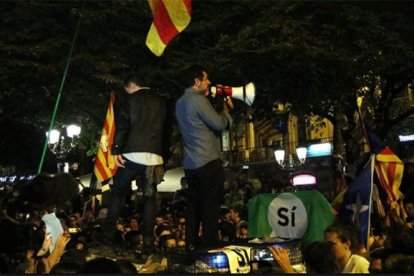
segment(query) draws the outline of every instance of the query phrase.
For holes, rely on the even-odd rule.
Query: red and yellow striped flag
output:
[[[382,188],[383,188],[387,195],[389,201],[391,205],[391,209],[397,208],[397,201],[401,198],[400,186],[403,174],[404,164],[396,154],[387,146],[372,132],[368,130],[368,134],[372,152],[375,156],[375,170]]]
[[[117,168],[114,157],[111,153],[111,147],[113,142],[115,131],[114,111],[113,107],[114,99],[114,93],[112,93],[108,107],[105,121],[104,126],[102,130],[100,141],[100,146],[97,155],[95,163],[94,172],[99,182],[102,182],[114,176]]]
[[[147,36],[146,43],[147,47],[157,56],[161,56],[164,50],[171,40],[186,28],[190,22],[191,16],[191,0],[147,0],[152,11],[153,17],[153,21]]]

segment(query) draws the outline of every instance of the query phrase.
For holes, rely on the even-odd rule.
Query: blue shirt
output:
[[[233,122],[231,116],[225,111],[219,113],[215,110],[210,102],[205,96],[189,87],[178,100],[176,104],[176,115],[181,133],[183,138],[184,150],[184,156],[183,165],[184,169],[195,169],[201,167],[209,162],[220,158],[221,154],[220,136],[222,131],[229,125],[231,127]]]

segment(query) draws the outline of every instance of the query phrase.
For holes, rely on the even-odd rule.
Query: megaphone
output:
[[[253,82],[251,82],[245,85],[246,86],[236,87],[226,86],[218,84],[215,86],[211,86],[210,91],[213,96],[218,95],[222,95],[229,96],[236,99],[244,101],[247,105],[251,106],[253,103],[255,96],[255,87]]]

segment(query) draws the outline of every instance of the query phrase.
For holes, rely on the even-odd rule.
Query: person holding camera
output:
[[[231,99],[227,98],[224,102],[222,110],[217,111],[206,96],[209,91],[210,83],[206,69],[197,65],[193,65],[185,71],[184,78],[185,83],[188,87],[176,103],[176,115],[184,145],[184,154],[183,165],[188,184],[188,205],[186,213],[186,249],[188,253],[198,249],[218,246],[218,222],[220,214],[220,205],[224,191],[224,183],[225,179],[224,170],[220,159],[221,153],[220,137],[221,132],[232,127],[232,119],[228,112],[233,106]],[[202,224],[202,236],[198,237],[199,229]]]

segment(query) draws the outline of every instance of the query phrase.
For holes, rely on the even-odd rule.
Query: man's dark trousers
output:
[[[142,181],[139,183],[139,187],[144,191],[147,184],[146,179],[146,170],[147,166],[145,165],[135,163],[129,160],[124,157],[125,163],[125,168],[118,168],[113,180],[114,184],[111,190],[110,200],[108,206],[108,214],[105,225],[104,234],[107,239],[113,240],[115,233],[115,227],[116,221],[120,214],[123,206],[126,195],[131,186],[131,182],[137,178],[137,176],[141,176]],[[155,221],[155,203],[154,198],[155,190],[152,196],[143,196],[143,210],[142,214],[144,223],[143,228],[144,246],[153,246],[153,232]]]
[[[218,229],[219,231],[218,221],[220,213],[220,206],[224,192],[224,183],[225,179],[224,170],[220,159],[216,159],[197,169],[186,169],[185,172],[188,182],[188,193],[189,197],[186,215],[186,247],[188,251],[192,248],[211,248],[218,245]],[[200,221],[202,224],[202,232],[201,241],[198,237]]]

